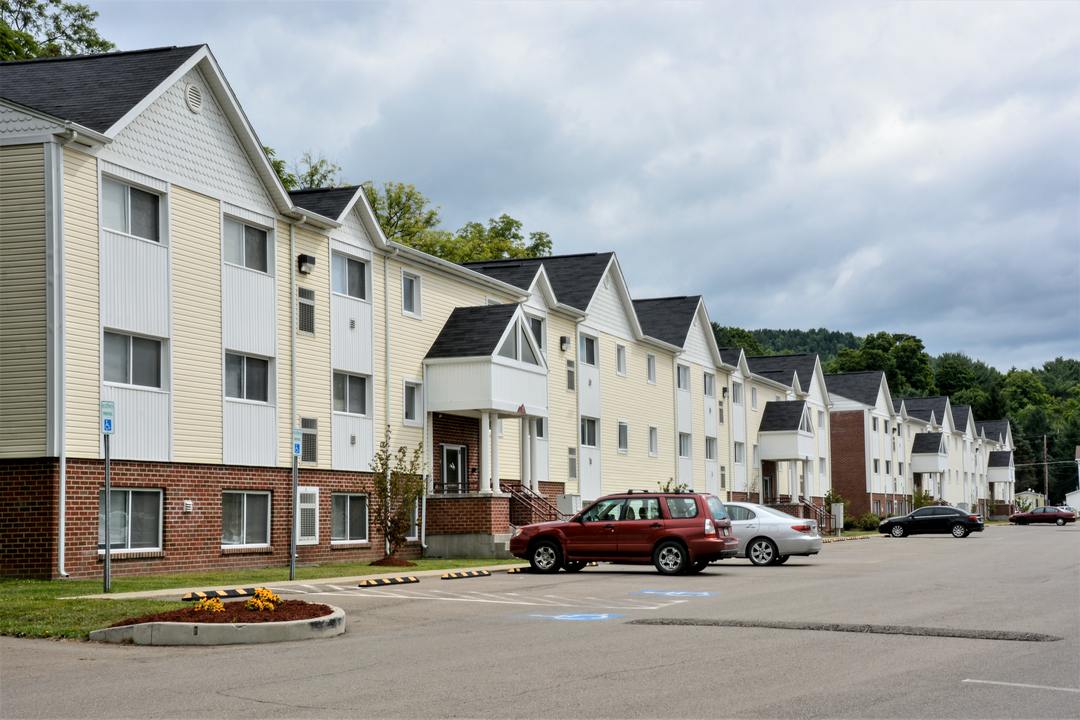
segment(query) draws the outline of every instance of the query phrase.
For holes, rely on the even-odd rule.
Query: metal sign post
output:
[[[302,449],[303,433],[301,429],[294,429],[292,440],[292,515],[290,551],[290,581],[295,580],[297,536],[298,468],[298,464]]]
[[[105,469],[104,508],[104,554],[103,593],[109,593],[111,585],[111,476],[110,437],[115,431],[115,403],[111,401],[100,401],[100,420],[104,446]]]

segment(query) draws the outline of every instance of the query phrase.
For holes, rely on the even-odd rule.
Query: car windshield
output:
[[[709,496],[707,499],[708,505],[714,520],[727,520],[728,516],[724,505],[716,496]]]

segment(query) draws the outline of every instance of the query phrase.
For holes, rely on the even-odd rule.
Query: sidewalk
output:
[[[384,573],[369,574],[357,576],[323,578],[300,581],[284,581],[260,584],[254,583],[247,584],[237,583],[226,585],[161,589],[148,591],[86,595],[58,598],[61,599],[148,599],[179,598],[189,592],[201,592],[232,589],[238,587],[250,587],[269,586],[282,589],[294,587],[300,588],[317,584],[322,585],[358,586],[361,581],[384,577],[440,577],[447,572],[464,572],[486,570],[490,572],[504,571],[514,567],[521,567],[521,562],[502,565],[486,565],[473,568],[455,568],[451,570],[429,570],[413,572],[407,567],[386,567]]]

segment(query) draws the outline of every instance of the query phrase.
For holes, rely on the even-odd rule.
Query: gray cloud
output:
[[[932,353],[961,349],[1001,368],[1036,365],[1059,354],[1080,358],[1080,4],[650,3],[646,4],[102,3],[100,30],[124,48],[209,42],[262,140],[290,158],[311,147],[337,159],[349,180],[410,181],[441,206],[447,228],[506,212],[552,234],[557,253],[615,249],[636,296],[703,293],[715,321],[747,327],[827,327],[861,334],[886,329],[920,335]]]

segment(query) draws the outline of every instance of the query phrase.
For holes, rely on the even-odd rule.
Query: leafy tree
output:
[[[406,447],[401,445],[396,451],[391,451],[391,434],[388,428],[371,463],[371,469],[374,476],[374,494],[375,502],[372,511],[376,525],[382,529],[387,546],[387,558],[392,558],[405,542],[412,524],[412,516],[427,488],[422,472],[422,443],[415,448],[410,456]]]
[[[263,149],[267,156],[273,168],[287,191],[298,189],[297,177],[287,171],[286,160],[276,159],[276,153],[271,147],[263,146]]]
[[[1014,368],[1006,375],[1004,383],[1004,394],[1010,412],[1018,413],[1030,407],[1048,407],[1052,402],[1052,398],[1047,392],[1036,374],[1029,371],[1019,371]]]
[[[716,322],[712,322],[712,327],[718,347],[742,347],[748,356],[757,356],[767,354],[756,338],[751,332],[739,328],[727,326],[719,326]]]
[[[351,184],[340,175],[342,168],[325,157],[321,152],[316,156],[310,151],[306,151],[299,160],[294,160],[290,169],[291,175],[295,180],[295,187],[286,189],[306,190],[324,188],[347,187]]]
[[[93,25],[99,14],[83,4],[64,2],[60,0],[0,0],[0,60],[10,60],[101,53],[117,49],[114,43],[102,39]]]
[[[805,330],[792,330],[756,329],[751,332],[766,353],[773,352],[780,354],[789,353],[817,353],[823,365],[835,358],[839,350],[844,348],[859,349],[862,339],[850,332],[831,331],[824,328]]]
[[[978,381],[973,370],[968,366],[950,358],[936,367],[935,382],[939,390],[943,394],[951,396],[962,391],[977,389],[981,391]]]
[[[913,505],[915,509],[926,506],[933,505],[935,500],[929,491],[918,488],[913,490]]]
[[[834,360],[827,366],[827,372],[838,373],[879,370],[884,372],[895,397],[932,395],[937,393],[930,359],[921,340],[914,336],[906,334],[891,334],[886,331],[866,336],[859,350],[841,349]]]
[[[433,233],[439,233],[438,227],[441,221],[438,207],[431,208],[429,199],[421,194],[414,186],[401,183],[384,183],[382,193],[370,181],[362,183],[366,196],[376,215],[385,236],[391,241],[415,247],[430,241],[428,236]]]
[[[1080,385],[1080,361],[1073,359],[1067,359],[1060,356],[1054,360],[1046,362],[1041,370],[1033,369],[1032,373],[1036,375],[1050,395],[1060,399],[1067,398],[1070,388]]]

